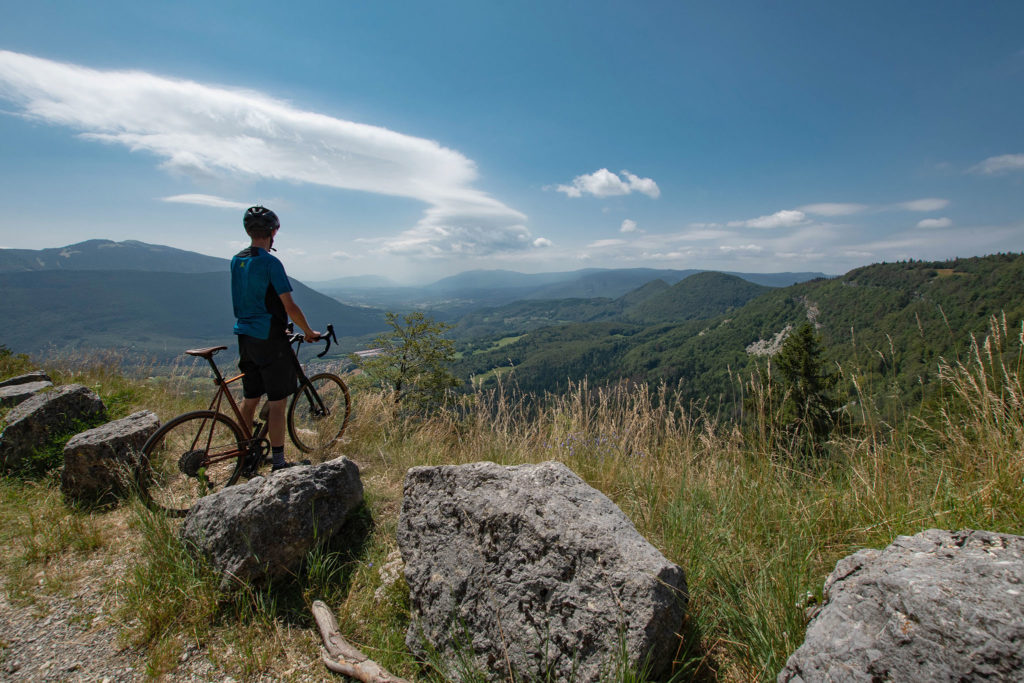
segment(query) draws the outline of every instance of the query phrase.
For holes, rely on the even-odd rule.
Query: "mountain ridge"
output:
[[[57,270],[144,270],[166,272],[197,273],[222,271],[229,267],[229,260],[167,246],[151,244],[135,240],[116,241],[105,239],[91,239],[61,247],[34,250],[26,249],[0,249],[0,273]]]

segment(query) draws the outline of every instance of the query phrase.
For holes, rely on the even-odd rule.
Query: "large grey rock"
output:
[[[84,501],[102,500],[122,496],[132,491],[140,465],[142,448],[147,440],[159,427],[159,418],[151,411],[140,411],[126,417],[75,435],[64,447],[64,465],[61,476],[61,490],[68,499]]]
[[[0,386],[0,408],[16,405],[30,398],[37,393],[54,385],[48,381],[36,381],[5,386]]]
[[[363,502],[363,489],[357,465],[344,456],[316,466],[297,466],[262,477],[256,477],[243,484],[229,487],[200,499],[186,515],[180,534],[189,546],[201,553],[222,576],[221,588],[226,589],[237,586],[239,582],[256,584],[293,574],[309,550],[333,537]]]
[[[52,387],[52,379],[44,371],[36,370],[25,374],[9,378],[0,382],[0,388],[36,382],[50,382]]]
[[[436,651],[448,677],[466,679],[464,663],[493,680],[595,681],[626,657],[634,668],[648,656],[656,674],[671,665],[688,598],[683,571],[642,538],[628,518],[605,496],[558,462],[508,467],[486,462],[460,466],[416,467],[407,472],[397,536],[410,589],[412,619],[405,643],[422,658]]]
[[[863,550],[840,560],[825,583],[825,604],[808,626],[805,643],[791,656],[778,678],[778,682],[801,681],[1024,681],[1024,537],[971,530],[951,532],[932,529],[910,537],[901,536],[883,550]]]
[[[38,448],[46,445],[53,438],[74,428],[77,422],[94,420],[101,417],[106,411],[100,398],[90,389],[81,385],[73,384],[60,386],[53,391],[37,394],[14,407],[4,418],[6,425],[0,437],[0,468],[17,467]]]

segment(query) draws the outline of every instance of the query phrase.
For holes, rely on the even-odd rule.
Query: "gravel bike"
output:
[[[244,420],[239,406],[229,387],[243,377],[242,373],[225,380],[212,357],[227,346],[186,350],[186,354],[207,360],[212,369],[217,390],[208,408],[179,415],[160,427],[145,443],[137,481],[141,498],[150,507],[176,517],[184,516],[198,498],[236,483],[243,476],[250,477],[256,475],[260,466],[266,462],[270,452],[267,418],[269,404],[265,403],[251,428]],[[320,373],[307,377],[298,358],[298,349],[306,339],[289,328],[289,341],[293,346],[292,355],[298,375],[298,387],[287,408],[287,431],[291,440],[300,451],[308,453],[325,451],[339,441],[347,426],[351,410],[349,389],[341,378],[331,373]],[[337,339],[331,324],[324,336],[326,347],[317,357],[324,357]],[[233,414],[233,418],[221,410],[225,402]]]

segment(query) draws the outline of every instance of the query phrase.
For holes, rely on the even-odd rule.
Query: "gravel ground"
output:
[[[36,582],[26,599],[10,600],[4,579],[0,577],[0,681],[83,681],[107,683],[154,680],[146,671],[147,661],[145,653],[126,644],[123,635],[126,625],[116,619],[117,601],[117,583],[131,560],[131,554],[105,548],[84,557],[74,554],[56,561],[34,577]],[[316,681],[343,681],[343,677],[329,673],[320,661],[315,631],[282,627],[283,656],[257,675],[244,677],[245,681],[291,681],[297,683]],[[231,658],[230,649],[219,651],[215,659],[208,650],[193,645],[180,652],[176,669],[155,679],[175,683],[217,682],[231,683],[237,680],[214,662]]]

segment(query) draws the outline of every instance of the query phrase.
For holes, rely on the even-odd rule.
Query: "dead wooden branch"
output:
[[[367,683],[409,683],[404,679],[394,676],[364,655],[361,651],[350,644],[341,634],[336,620],[332,612],[322,601],[315,600],[310,608],[317,624],[324,644],[321,650],[321,657],[325,665],[329,669]]]

